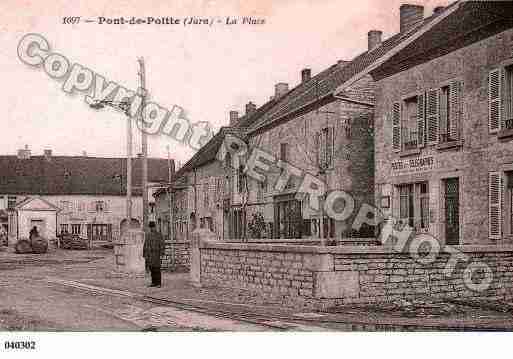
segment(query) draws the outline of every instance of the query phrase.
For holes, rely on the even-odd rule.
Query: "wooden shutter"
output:
[[[438,140],[439,124],[439,90],[437,89],[435,90],[429,90],[427,93],[426,105],[427,117],[426,121],[427,123],[427,144],[436,144]]]
[[[489,133],[496,133],[500,130],[501,122],[501,88],[500,84],[501,80],[501,69],[495,69],[489,73],[488,91],[489,97]]]
[[[490,239],[500,239],[502,235],[502,185],[501,176],[500,172],[490,172],[489,175],[489,235]]]
[[[459,140],[460,136],[460,130],[462,123],[462,82],[459,80],[455,80],[450,83],[449,90],[449,106],[450,110],[449,117],[450,120],[449,125],[449,135],[452,140]]]
[[[401,149],[401,103],[397,102],[393,104],[392,117],[392,134],[393,150],[396,151],[400,151]]]
[[[321,163],[321,143],[320,134],[318,131],[314,136],[314,145],[316,156],[316,166],[319,167]]]
[[[334,141],[334,127],[329,127],[327,132],[326,151],[326,164],[328,168],[333,166],[333,161]]]
[[[424,93],[417,95],[417,125],[418,147],[424,147],[425,145],[425,95]]]

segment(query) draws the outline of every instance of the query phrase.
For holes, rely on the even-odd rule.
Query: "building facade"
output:
[[[439,12],[437,21],[426,26],[421,35],[373,71],[372,75],[377,80],[376,129],[376,201],[386,217],[393,217],[423,233],[429,233],[445,244],[494,244],[513,238],[513,106],[513,7],[509,2],[458,2]]]
[[[53,156],[49,150],[42,156],[32,156],[29,149],[19,150],[18,156],[0,156],[0,170],[2,174],[0,185],[0,211],[7,213],[7,219],[2,225],[7,231],[11,241],[29,236],[24,230],[25,226],[20,227],[17,219],[16,206],[31,198],[36,197],[59,209],[56,222],[51,224],[55,230],[50,239],[54,238],[61,233],[75,234],[87,239],[111,241],[119,237],[121,232],[128,224],[126,217],[126,159],[116,158],[76,157]],[[141,163],[140,159],[133,159],[133,172],[132,182],[134,186],[132,202],[133,226],[142,224]],[[168,181],[168,160],[148,159],[150,185]],[[150,202],[150,209],[155,205]],[[149,193],[154,191],[151,187]],[[48,223],[45,227],[50,228]]]

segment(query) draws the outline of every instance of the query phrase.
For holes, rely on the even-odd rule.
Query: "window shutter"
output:
[[[439,90],[437,89],[435,90],[431,90],[427,92],[426,106],[427,116],[426,123],[427,121],[427,144],[436,144],[438,140],[439,124]]]
[[[393,150],[396,151],[400,151],[401,149],[401,104],[397,102],[393,104],[392,117],[392,130]]]
[[[450,120],[449,127],[449,135],[452,140],[459,140],[460,134],[460,130],[462,119],[462,83],[459,79],[451,82],[449,87],[450,107],[450,112],[449,116]]]
[[[489,175],[489,235],[490,239],[500,239],[502,234],[502,185],[501,176],[500,172],[490,172]]]
[[[425,145],[425,95],[424,93],[417,95],[417,123],[418,147],[424,147]]]
[[[314,143],[316,154],[316,166],[319,167],[321,163],[321,144],[320,133],[318,132],[316,133],[315,134]]]
[[[501,69],[495,69],[489,73],[488,93],[489,95],[489,133],[495,133],[499,131],[501,124],[501,88],[500,84],[501,80]]]
[[[327,163],[327,167],[331,167],[333,164],[333,160],[334,140],[334,127],[330,127],[328,128],[327,139],[327,145],[326,143],[327,148],[326,152],[327,160],[326,158]]]

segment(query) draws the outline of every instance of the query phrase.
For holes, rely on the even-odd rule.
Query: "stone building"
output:
[[[265,222],[272,226],[272,238],[322,237],[327,238],[362,237],[374,236],[374,228],[366,227],[356,231],[351,228],[354,216],[340,222],[328,217],[324,211],[312,210],[298,194],[302,177],[306,173],[321,179],[326,185],[327,192],[344,191],[354,199],[356,210],[361,204],[374,204],[374,129],[375,83],[369,72],[412,37],[416,36],[419,28],[415,12],[420,6],[406,4],[400,7],[402,32],[382,41],[382,32],[378,30],[369,30],[367,40],[368,50],[349,61],[340,61],[313,77],[309,68],[301,71],[299,85],[289,91],[287,84],[277,84],[275,96],[282,99],[248,129],[247,134],[250,149],[257,147],[267,151],[275,158],[288,163],[301,171],[299,176],[292,176],[283,190],[276,190],[274,185],[283,170],[276,167],[267,177],[265,183],[254,183],[251,192],[254,205],[247,206],[251,212],[262,212]],[[334,208],[336,213],[344,210],[344,201]],[[426,24],[434,20],[420,18],[420,24]]]
[[[377,83],[377,95],[375,123],[376,201],[386,217],[393,217],[414,227],[416,231],[429,233],[445,244],[495,244],[513,237],[513,86],[513,4],[509,2],[487,2],[459,1],[443,9],[439,8],[425,21],[422,7],[416,9],[419,31],[371,72]]]
[[[28,233],[19,233],[26,226],[20,227],[16,220],[16,206],[28,198],[37,197],[46,203],[58,208],[57,223],[52,223],[52,237],[64,231],[95,240],[112,240],[119,237],[122,228],[126,225],[126,158],[103,158],[79,156],[53,156],[50,150],[46,150],[44,156],[32,156],[28,147],[19,151],[18,156],[0,156],[0,210],[8,213],[7,227],[9,238],[13,240],[19,237],[28,237]],[[133,159],[133,223],[139,225],[142,221],[141,170],[141,159]],[[168,160],[148,159],[148,176],[150,184],[168,182]],[[150,203],[150,208],[155,204]]]

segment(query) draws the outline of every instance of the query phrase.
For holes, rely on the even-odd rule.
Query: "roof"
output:
[[[364,71],[377,61],[383,57],[400,44],[412,36],[424,26],[430,23],[439,15],[437,14],[424,19],[423,21],[413,28],[406,32],[399,33],[382,42],[380,46],[370,51],[367,51],[359,55],[349,62],[336,63],[325,70],[314,76],[308,81],[301,83],[285,95],[278,105],[273,108],[249,129],[249,134],[268,126],[285,117],[296,113],[303,108],[324,99],[328,98],[335,100],[334,94],[338,91],[340,86]]]
[[[244,139],[245,135],[244,129],[239,127],[222,127],[205,145],[201,147],[185,165],[178,170],[175,177],[178,178],[182,176],[186,172],[198,167],[206,164],[212,161],[216,158],[218,150],[223,142],[226,135],[229,134],[233,135],[241,139]]]
[[[461,1],[453,5],[452,12],[418,36],[414,41],[408,41],[403,48],[381,64],[372,71],[372,76],[377,80],[411,68],[420,64],[442,56],[456,50],[477,42],[513,27],[513,1]]]
[[[53,156],[49,158],[42,156],[34,156],[28,159],[20,159],[16,156],[0,156],[0,194],[30,195],[126,195],[126,158],[110,158],[67,156]],[[148,182],[168,182],[168,159],[148,158]],[[142,160],[135,157],[132,161],[132,183],[134,187],[141,186],[142,180]],[[134,188],[133,195],[141,195],[141,188]]]
[[[61,209],[43,198],[39,197],[41,196],[35,195],[37,196],[29,197],[25,198],[24,200],[17,204],[15,208],[16,210],[20,210],[28,204],[37,199],[38,200],[42,202],[50,208],[56,211],[57,212],[61,211]]]

